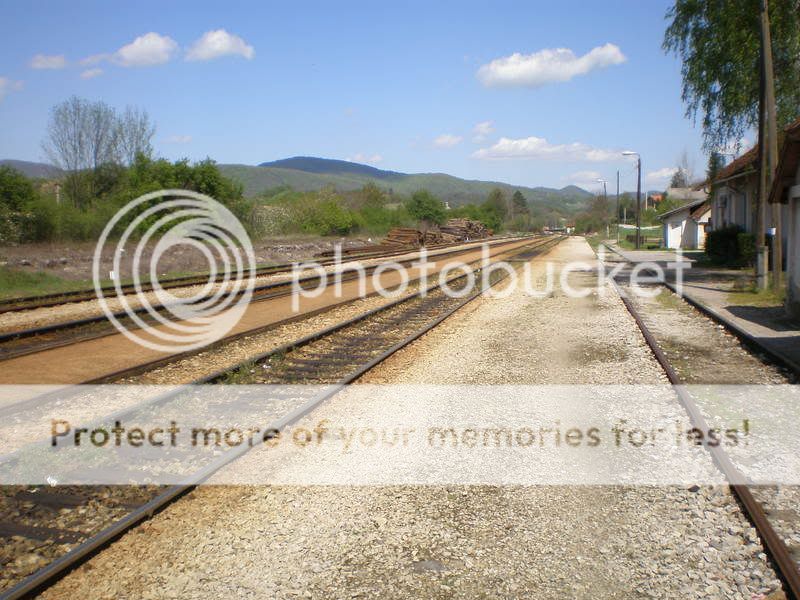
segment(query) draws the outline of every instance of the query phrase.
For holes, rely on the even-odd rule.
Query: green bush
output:
[[[753,234],[744,232],[741,227],[733,225],[709,232],[706,237],[705,252],[711,261],[719,265],[738,266],[744,266],[752,264],[755,257],[755,239]]]

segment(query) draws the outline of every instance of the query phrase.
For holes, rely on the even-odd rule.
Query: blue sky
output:
[[[50,107],[73,94],[115,106],[137,105],[147,110],[157,125],[154,145],[159,156],[252,164],[300,154],[373,162],[377,167],[406,172],[446,172],[460,177],[559,187],[572,183],[596,190],[595,176],[608,178],[610,191],[619,168],[625,190],[636,187],[633,162],[618,155],[624,148],[641,152],[648,188],[661,187],[685,150],[699,175],[705,167],[699,129],[686,119],[680,96],[680,63],[661,51],[667,1],[451,2],[279,2],[2,2],[0,33],[0,158],[43,160],[42,145]]]

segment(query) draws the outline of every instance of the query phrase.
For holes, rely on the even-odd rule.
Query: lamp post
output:
[[[605,179],[598,178],[596,181],[603,184],[603,189],[604,207],[606,214],[604,219],[606,222],[606,237],[610,236],[609,235],[609,227],[607,219],[607,186],[606,188],[607,182]]]
[[[616,233],[616,238],[617,246],[619,246],[619,240],[620,218],[619,192],[620,188],[620,175],[619,170],[617,170],[616,177],[617,188],[616,189],[616,220],[617,224]]]
[[[637,200],[636,223],[636,242],[635,246],[638,251],[641,246],[641,157],[638,152],[630,151],[625,151],[621,153],[625,156],[637,156]]]

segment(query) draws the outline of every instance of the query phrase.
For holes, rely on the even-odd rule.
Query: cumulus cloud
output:
[[[451,134],[442,134],[435,138],[433,143],[437,147],[444,148],[448,148],[453,147],[457,145],[461,142],[463,138],[459,136]]]
[[[473,153],[473,158],[498,160],[503,159],[549,159],[575,161],[603,162],[620,158],[620,152],[615,150],[595,148],[584,143],[576,142],[568,144],[551,144],[544,138],[532,136],[527,138],[513,139],[504,137],[490,147],[480,149]]]
[[[253,46],[247,44],[241,37],[228,33],[225,29],[221,29],[206,32],[197,40],[193,44],[186,53],[186,60],[191,61],[205,61],[225,56],[234,55],[242,56],[247,59],[253,59],[255,52]]]
[[[81,72],[80,77],[85,80],[94,78],[99,76],[103,74],[103,69],[99,68],[90,68],[92,69],[87,69]]]
[[[618,46],[608,43],[593,49],[579,58],[571,49],[566,48],[544,49],[531,54],[515,53],[509,56],[498,58],[479,68],[476,76],[486,87],[537,87],[550,83],[568,81],[577,76],[584,75],[594,70],[624,63],[627,59]]]
[[[354,155],[346,158],[347,161],[351,162],[367,164],[375,164],[381,162],[384,158],[379,154],[370,155],[359,153],[357,153]]]
[[[479,123],[474,126],[473,131],[474,136],[473,139],[474,142],[481,142],[485,140],[494,130],[493,121],[485,121]]]
[[[645,181],[651,183],[668,183],[671,178],[678,170],[676,167],[665,167],[654,171],[647,172],[645,176]]]
[[[30,61],[30,67],[34,69],[61,69],[67,67],[67,61],[64,55],[54,55],[36,54]]]
[[[150,32],[136,38],[133,42],[124,46],[114,53],[111,60],[115,63],[125,67],[139,67],[159,65],[167,62],[173,58],[178,48],[178,44],[171,38],[167,36],[162,36],[154,32]],[[96,55],[88,58],[96,58],[103,55]]]
[[[23,87],[23,83],[20,81],[15,81],[4,77],[0,77],[0,101],[2,101],[6,95],[13,92],[21,91]]]
[[[165,141],[166,143],[175,144],[185,144],[190,143],[193,139],[191,135],[173,135],[166,138]]]

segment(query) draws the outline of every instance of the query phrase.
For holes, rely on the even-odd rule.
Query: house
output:
[[[709,229],[718,230],[734,225],[738,226],[746,232],[753,232],[756,219],[755,208],[759,188],[758,151],[757,146],[752,148],[720,170],[714,181],[714,191],[711,201],[711,213]]]
[[[705,247],[706,230],[711,214],[711,203],[703,198],[662,213],[659,217],[663,224],[663,239],[666,247],[676,249],[697,249]]]
[[[786,259],[787,288],[786,307],[790,315],[800,319],[800,118],[785,129],[785,136],[769,199],[770,204],[779,203],[784,204],[783,210],[785,211],[782,223],[786,245],[784,255]]]

